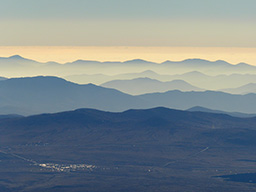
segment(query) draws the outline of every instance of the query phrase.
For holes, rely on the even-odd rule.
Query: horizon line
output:
[[[162,63],[168,60],[175,61],[180,61],[185,60],[189,58],[198,58],[206,60],[211,61],[223,60],[229,63],[235,64],[242,63],[247,63],[252,65],[256,65],[256,48],[227,47],[160,47],[116,46],[44,46],[0,46],[0,57],[9,57],[15,55],[22,55],[22,57],[27,58],[41,62],[47,62],[52,61],[60,63],[65,63],[78,60],[83,60],[98,61],[102,62],[107,61],[123,61],[121,62],[137,59],[137,58],[157,63]]]
[[[115,61],[107,60],[105,61],[93,60],[79,59],[79,58],[75,60],[66,62],[64,63],[60,63],[56,61],[52,61],[50,60],[46,62],[42,62],[22,56],[19,54],[15,54],[13,55],[12,55],[5,57],[0,56],[0,59],[11,59],[15,57],[20,58],[25,60],[29,60],[34,61],[40,63],[47,63],[54,62],[60,64],[65,64],[77,62],[77,61],[92,62],[106,63],[110,62],[118,62],[123,63],[132,61],[136,61],[136,60],[144,62],[143,61],[150,63],[158,64],[162,64],[166,62],[171,62],[178,63],[190,60],[197,60],[209,62],[225,62],[231,65],[247,64],[248,65],[255,66],[244,62],[241,62],[234,64],[221,59],[215,60],[211,60],[200,58],[189,58],[181,60],[166,60],[162,62],[156,62],[144,59],[138,58],[131,59],[122,61]]]

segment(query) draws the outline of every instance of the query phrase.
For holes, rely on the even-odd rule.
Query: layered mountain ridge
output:
[[[255,105],[256,94],[236,95],[221,92],[211,91],[200,91],[184,92],[176,90],[159,93],[151,93],[134,96],[123,93],[117,90],[98,86],[91,84],[81,85],[70,82],[60,78],[39,76],[40,77],[14,78],[0,81],[0,99],[1,97],[0,108],[1,114],[14,114],[27,115],[43,113],[56,112],[71,110],[79,108],[93,108],[101,110],[105,110],[114,112],[118,112],[130,109],[143,109],[162,106],[165,107],[177,109],[187,109],[196,106],[201,106],[207,108],[230,112],[252,113],[256,113],[256,103]]]

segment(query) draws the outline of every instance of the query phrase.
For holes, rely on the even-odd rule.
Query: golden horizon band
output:
[[[191,58],[197,58],[204,59],[212,61],[219,60],[224,60],[232,64],[237,64],[242,62],[253,65],[256,65],[256,48],[225,47],[136,47],[126,46],[118,47],[120,46],[112,47],[114,46],[108,47],[104,46],[100,47],[88,46],[0,46],[0,57],[8,57],[14,55],[20,55],[23,57],[41,62],[55,61],[61,63],[71,62],[80,59],[86,60],[109,61],[123,61],[135,59],[142,59],[153,62],[160,63],[166,61],[166,60],[179,61]]]

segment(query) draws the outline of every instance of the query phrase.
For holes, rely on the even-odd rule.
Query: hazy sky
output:
[[[199,46],[214,47],[256,47],[256,0],[0,0],[0,46],[38,46],[42,45],[49,46],[122,46],[187,46],[197,47]]]

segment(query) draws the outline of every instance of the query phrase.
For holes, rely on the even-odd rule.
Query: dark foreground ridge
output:
[[[5,174],[0,175],[0,188],[4,191],[48,191],[55,192],[62,191],[116,191],[199,191],[205,192],[212,191],[254,191],[256,186],[248,182],[230,182],[218,176],[254,172],[254,167],[256,143],[256,118],[238,118],[222,114],[182,111],[159,107],[145,110],[130,110],[118,113],[114,113],[90,109],[81,109],[65,112],[24,117],[16,116],[0,119],[0,171]]]

